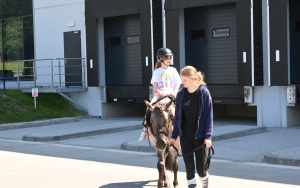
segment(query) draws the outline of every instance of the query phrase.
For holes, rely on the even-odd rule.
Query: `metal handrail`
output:
[[[65,87],[67,83],[72,84],[80,83],[81,87],[86,88],[86,67],[85,58],[47,58],[43,59],[38,59],[22,60],[18,60],[14,62],[17,64],[17,81],[18,89],[20,89],[20,78],[22,78],[22,76],[20,73],[20,62],[24,63],[25,62],[33,62],[32,67],[28,66],[22,68],[25,69],[33,69],[33,75],[32,74],[28,75],[22,75],[25,76],[33,76],[33,78],[34,87],[37,87],[37,79],[41,77],[45,77],[49,76],[52,78],[49,78],[49,83],[47,82],[38,82],[38,84],[46,84],[42,87],[48,86],[52,88],[52,91],[57,83],[60,91],[64,84]],[[70,75],[68,76],[75,75],[81,75],[81,79],[80,82],[66,81],[63,82],[61,77],[64,75]],[[74,72],[70,74],[62,73],[62,69],[63,67],[66,71],[66,67],[81,67],[81,72]],[[61,66],[61,61],[67,61],[70,60],[81,60],[81,65],[69,65],[69,66],[64,63]],[[37,69],[40,69],[38,68],[49,69],[45,74],[37,74]],[[38,64],[37,66],[37,62],[47,62],[47,64],[49,60],[50,62],[50,67],[48,63],[46,66],[45,66]],[[58,82],[54,80],[54,76],[58,76]]]
[[[38,61],[53,60],[85,60],[85,58],[48,58],[44,59],[36,59],[22,60],[17,60],[14,62],[23,62]]]

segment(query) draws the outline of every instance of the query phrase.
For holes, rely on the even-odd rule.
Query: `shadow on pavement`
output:
[[[101,188],[120,188],[118,187],[127,188],[134,188],[149,187],[149,188],[152,187],[156,187],[157,185],[157,180],[152,180],[154,181],[145,181],[131,182],[127,182],[113,183],[98,187]]]

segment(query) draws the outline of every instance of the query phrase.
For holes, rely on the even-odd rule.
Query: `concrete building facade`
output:
[[[300,3],[295,0],[208,0],[191,1],[187,0],[96,0],[73,0],[53,1],[33,0],[32,5],[34,44],[34,59],[45,59],[78,57],[84,59],[84,64],[80,81],[87,88],[81,91],[71,92],[65,90],[65,94],[85,108],[90,116],[108,117],[130,115],[142,115],[145,111],[144,100],[149,100],[153,94],[150,81],[155,62],[155,52],[162,46],[171,48],[174,54],[173,66],[179,70],[187,65],[192,65],[205,73],[208,86],[213,98],[215,117],[247,117],[256,118],[257,126],[270,127],[288,127],[300,124],[299,88],[300,82],[299,65],[300,57],[297,52],[300,47],[300,16],[298,12]],[[46,82],[41,76],[35,81],[41,85]],[[9,81],[8,87],[16,87],[16,81]],[[37,70],[37,74],[50,71],[42,68]],[[29,87],[32,80],[22,80]],[[63,77],[60,81],[66,83],[69,78]],[[67,72],[66,65],[60,71]],[[65,88],[78,87],[71,84]],[[36,64],[47,63],[50,61],[43,61]]]

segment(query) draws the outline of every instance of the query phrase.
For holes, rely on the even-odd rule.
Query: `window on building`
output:
[[[189,34],[189,38],[192,40],[201,39],[205,39],[205,30],[191,30]]]
[[[12,77],[16,76],[17,72],[17,67],[15,62],[13,61],[18,60],[22,60],[24,56],[23,51],[24,48],[23,43],[23,32],[22,19],[20,18],[16,18],[18,19],[12,19],[4,20],[2,23],[2,29],[3,53],[4,67],[5,73],[5,77]]]
[[[110,37],[108,43],[109,46],[119,46],[120,44],[120,37]]]
[[[31,16],[32,14],[32,0],[1,0],[2,14],[2,19],[19,17],[26,16]]]
[[[3,57],[3,53],[2,38],[2,22],[0,22],[0,77],[4,77],[4,68]]]
[[[0,17],[1,15],[0,24],[0,77],[17,77],[18,72],[21,79],[27,78],[32,79],[31,73],[32,71],[32,62],[19,62],[19,73],[17,70],[17,64],[14,62],[18,60],[23,60],[34,59],[34,48],[33,25],[33,17],[32,0],[0,0]]]

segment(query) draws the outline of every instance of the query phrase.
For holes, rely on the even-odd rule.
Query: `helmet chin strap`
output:
[[[162,63],[167,66],[171,66],[171,64],[169,65],[165,64],[164,61],[161,60],[161,64]]]

